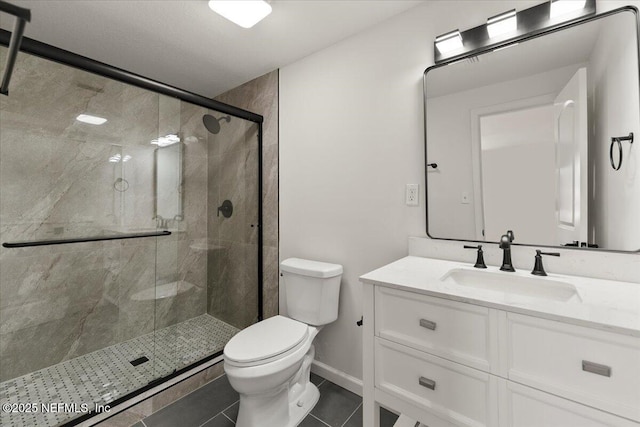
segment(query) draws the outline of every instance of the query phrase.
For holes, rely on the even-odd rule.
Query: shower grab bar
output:
[[[8,95],[8,88],[15,64],[16,58],[19,51],[26,23],[31,21],[31,13],[29,9],[19,7],[4,1],[0,0],[0,11],[13,15],[16,18],[13,30],[9,44],[9,48],[5,64],[5,70],[0,87],[0,94]]]
[[[56,240],[27,241],[23,242],[3,243],[2,246],[6,248],[18,248],[40,246],[56,245],[74,243],[79,243],[101,241],[116,240],[151,237],[167,236],[172,234],[170,231],[165,230],[157,232],[140,233],[134,234],[127,234],[107,236],[99,236],[80,238]]]

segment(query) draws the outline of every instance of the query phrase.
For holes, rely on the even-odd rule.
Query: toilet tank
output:
[[[338,316],[338,304],[341,278],[343,270],[341,265],[295,258],[290,258],[281,262],[280,269],[282,274],[286,297],[288,317],[313,326],[321,326],[335,321]]]

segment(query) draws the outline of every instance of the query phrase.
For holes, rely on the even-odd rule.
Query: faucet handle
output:
[[[514,232],[512,230],[508,230],[506,233],[506,235],[509,239],[510,242],[513,242],[515,237]]]
[[[544,269],[542,262],[542,255],[553,256],[560,257],[560,253],[556,252],[543,252],[538,249],[536,251],[534,267],[531,274],[541,276],[548,276]]]
[[[476,268],[487,268],[487,267],[484,261],[483,254],[482,245],[473,246],[469,245],[462,246],[466,249],[477,249],[477,258],[476,262],[474,266]]]

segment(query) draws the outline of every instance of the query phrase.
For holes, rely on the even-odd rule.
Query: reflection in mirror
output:
[[[609,149],[612,137],[621,137],[640,130],[640,97],[638,59],[637,15],[634,8],[624,8],[504,48],[451,63],[432,67],[425,72],[426,147],[428,163],[438,163],[438,168],[427,168],[427,227],[430,237],[497,242],[507,229],[515,230],[520,244],[556,246],[576,246],[637,252],[640,248],[640,156],[632,143],[622,143],[623,166],[618,170],[612,169]]]
[[[167,228],[167,221],[174,220],[181,220],[183,216],[182,207],[182,152],[183,144],[179,142],[170,145],[157,148],[154,153],[155,175],[155,216],[158,221],[159,227],[163,228]]]

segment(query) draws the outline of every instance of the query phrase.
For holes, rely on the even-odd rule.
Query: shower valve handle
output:
[[[233,212],[233,205],[231,201],[229,200],[225,200],[222,204],[222,205],[217,208],[217,216],[219,217],[221,212],[224,217],[227,218],[231,217]]]

